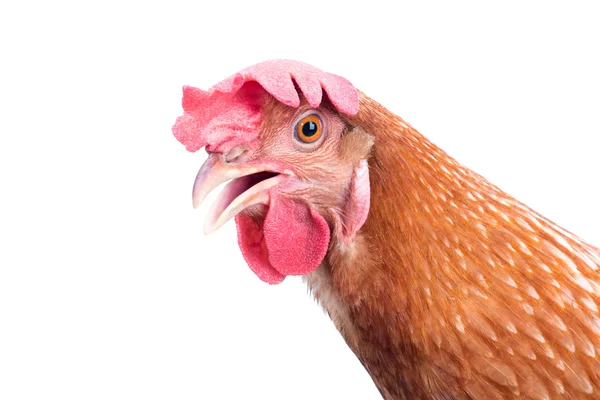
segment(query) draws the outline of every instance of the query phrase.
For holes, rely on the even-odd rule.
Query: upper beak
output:
[[[193,207],[198,208],[199,206],[210,192],[219,185],[227,181],[244,175],[242,169],[238,167],[237,168],[224,165],[222,156],[216,153],[210,155],[204,163],[196,176],[193,188],[193,193],[192,197],[193,201]],[[247,174],[258,172],[247,169]]]
[[[205,222],[204,231],[208,234],[220,228],[223,224],[248,207],[258,204],[268,204],[270,198],[268,190],[278,184],[290,174],[275,171],[271,166],[265,164],[251,165],[242,165],[225,162],[222,154],[212,153],[202,166],[195,179],[193,190],[193,205],[196,209],[211,191],[224,182],[232,180],[224,189],[211,208]],[[264,176],[254,175],[261,172],[273,172]]]

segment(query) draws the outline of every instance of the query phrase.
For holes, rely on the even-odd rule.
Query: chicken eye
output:
[[[304,143],[314,143],[321,137],[322,133],[322,122],[319,116],[315,114],[311,114],[301,119],[297,124],[295,129],[297,138]]]

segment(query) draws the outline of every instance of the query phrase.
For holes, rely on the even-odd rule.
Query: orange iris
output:
[[[303,142],[308,143],[312,143],[316,141],[321,137],[322,133],[322,123],[320,118],[316,114],[312,114],[305,117],[296,125],[296,129],[297,137]]]

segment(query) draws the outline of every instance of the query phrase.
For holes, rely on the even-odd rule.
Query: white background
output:
[[[361,90],[393,110],[460,161],[589,242],[600,244],[599,144],[600,130],[600,14],[592,2],[501,2],[493,7],[476,2],[419,3],[418,7],[366,1],[325,6],[320,2],[195,2],[96,2],[4,2],[0,13],[0,399],[218,399],[367,399],[380,397],[370,379],[321,310],[313,303],[298,277],[273,287],[260,282],[248,269],[237,248],[233,222],[207,238],[201,233],[206,207],[191,209],[191,185],[205,153],[190,154],[172,136],[170,129],[180,112],[181,86],[188,83],[205,89],[250,64],[273,58],[299,59],[349,79]]]

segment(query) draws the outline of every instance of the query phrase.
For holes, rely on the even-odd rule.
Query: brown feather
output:
[[[307,279],[310,288],[329,313],[346,340],[373,378],[385,399],[461,398],[600,398],[600,317],[598,311],[600,251],[541,216],[454,160],[403,121],[361,93],[359,114],[346,120],[352,126],[362,128],[375,138],[370,157],[371,205],[368,219],[353,244],[332,244],[325,263]]]

